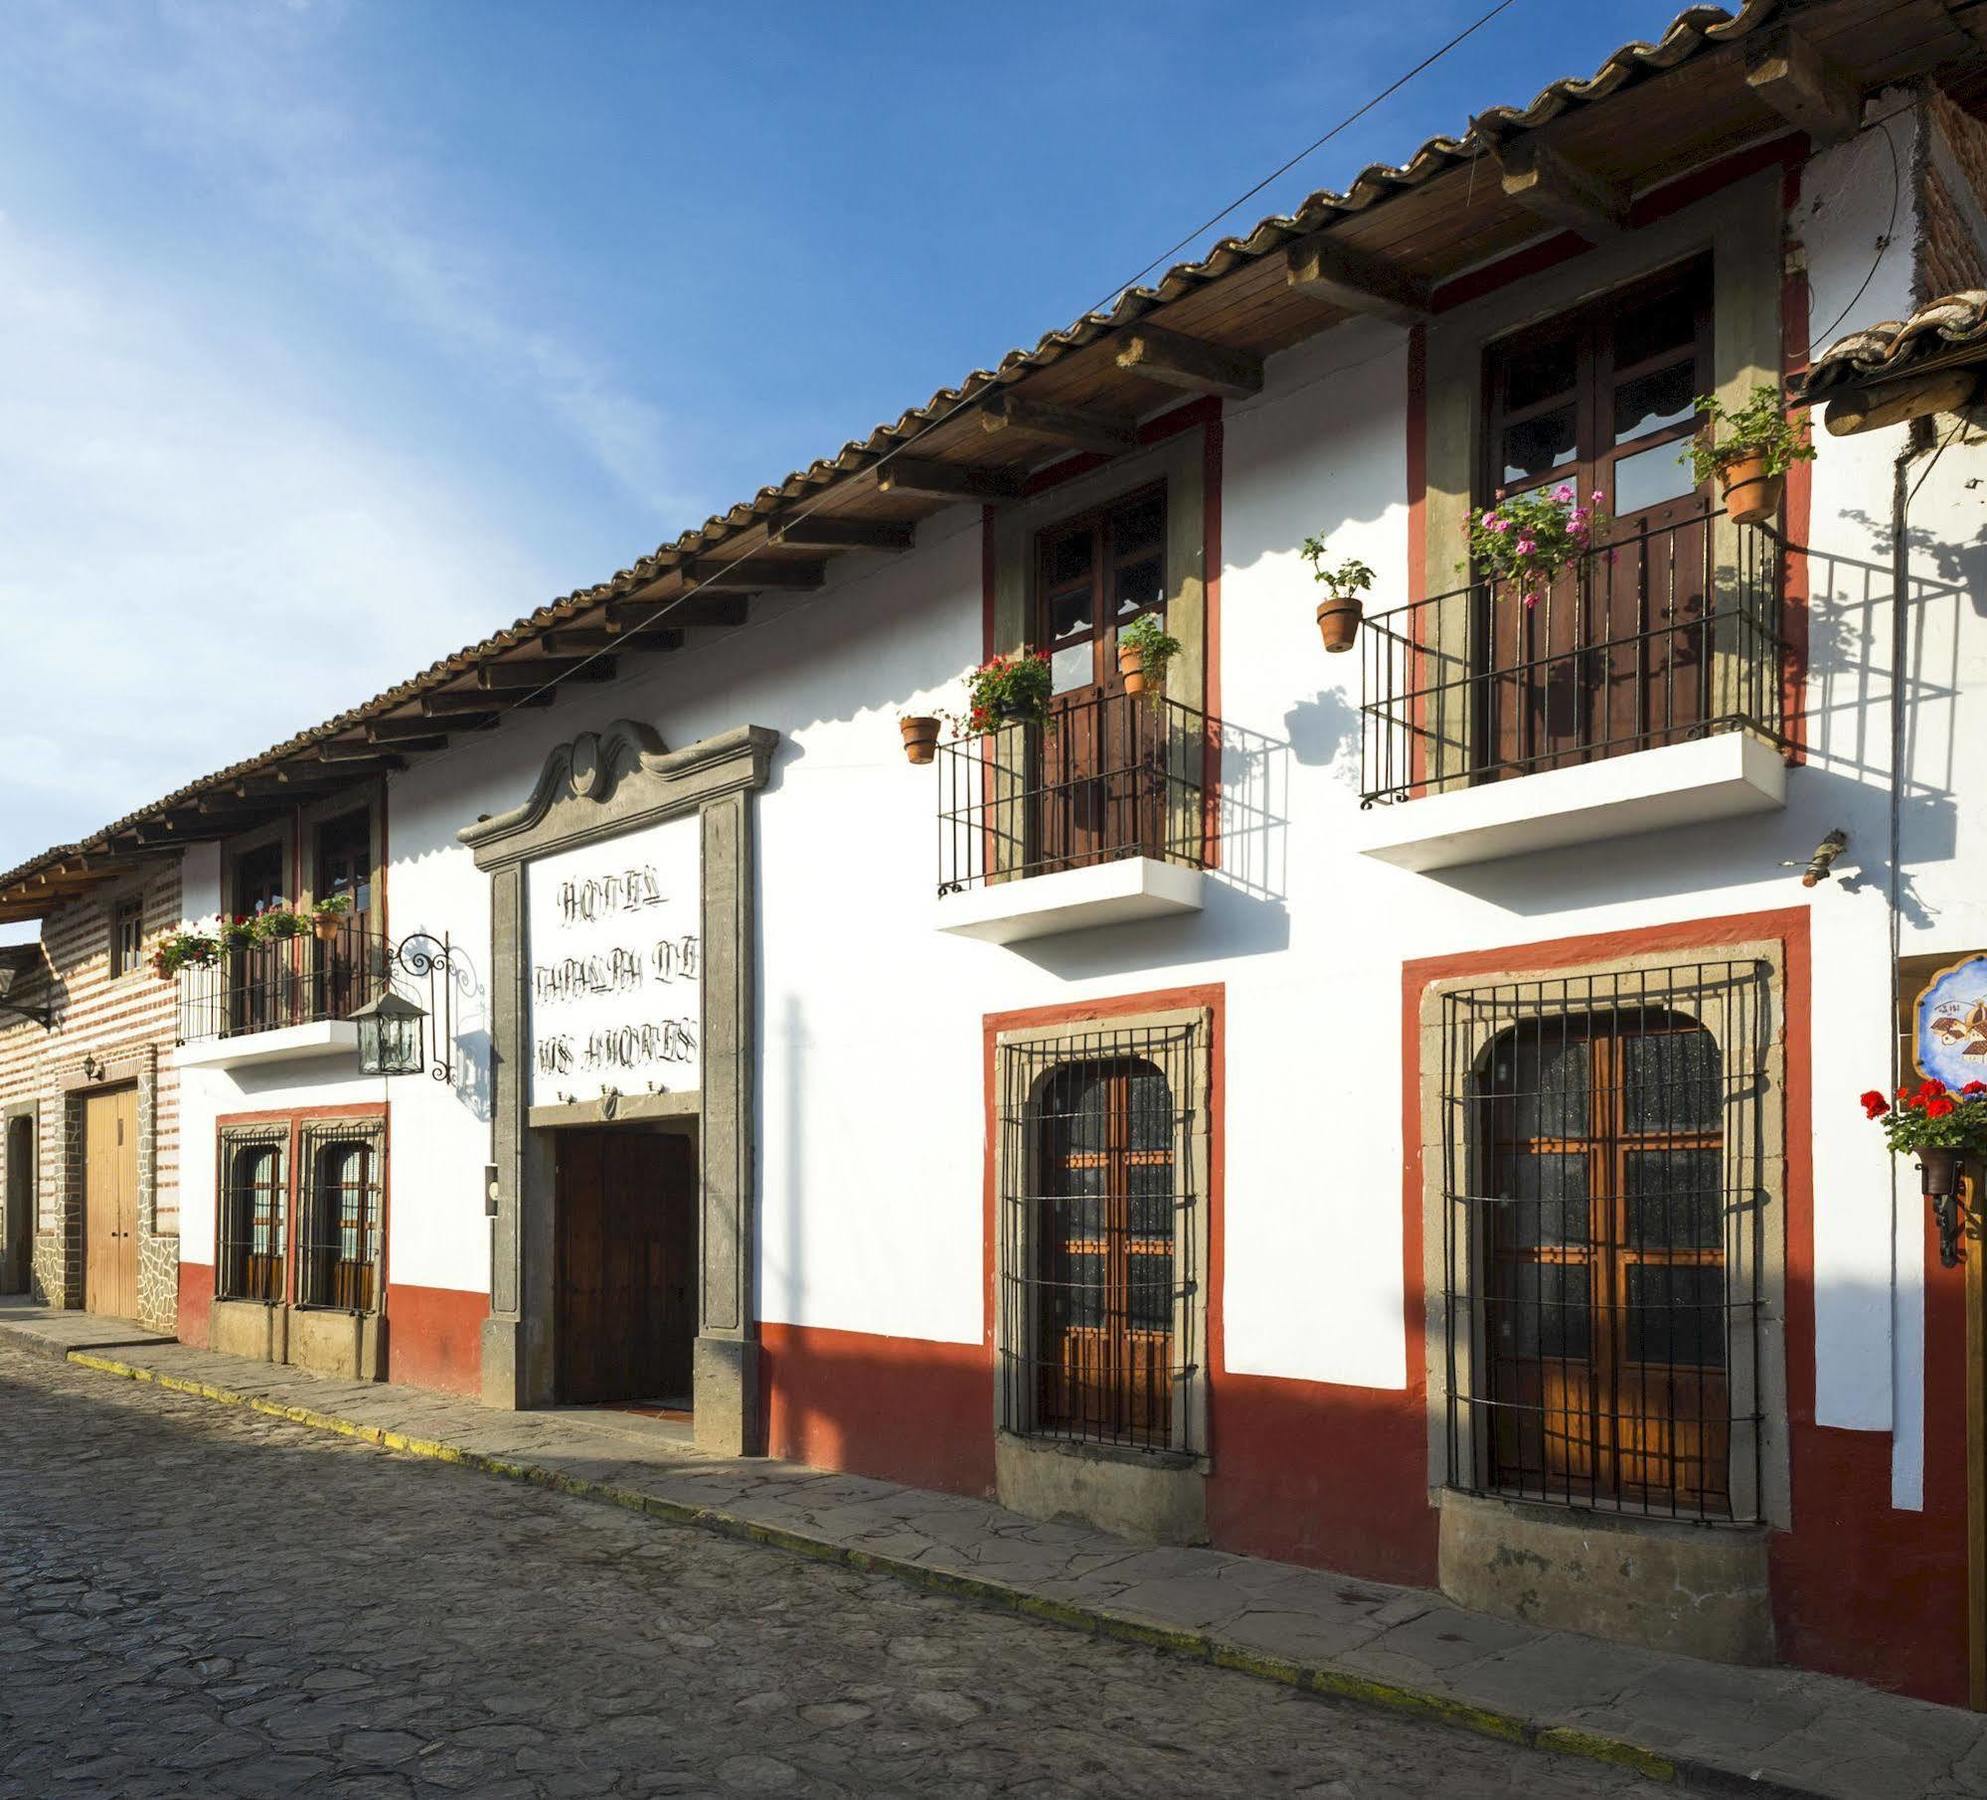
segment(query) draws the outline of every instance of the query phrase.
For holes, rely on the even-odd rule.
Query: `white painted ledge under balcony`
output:
[[[1201,911],[1205,872],[1143,855],[987,884],[939,897],[936,920],[939,929],[1002,944],[1084,929]]]
[[[1690,741],[1375,807],[1361,815],[1356,846],[1365,854],[1414,871],[1429,871],[1783,808],[1787,768],[1781,750],[1747,730],[1732,730]]]
[[[199,1041],[178,1046],[175,1056],[176,1066],[225,1068],[283,1061],[307,1060],[344,1054],[352,1057],[356,1067],[357,1025],[347,1021],[322,1021]]]

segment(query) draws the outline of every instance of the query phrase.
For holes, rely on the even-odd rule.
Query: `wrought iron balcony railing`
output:
[[[1368,806],[1588,762],[1743,727],[1783,743],[1783,653],[1780,543],[1769,533],[1714,512],[1620,536],[1563,571],[1532,607],[1501,583],[1481,582],[1369,617],[1363,625],[1362,804]]]
[[[1160,697],[1105,693],[1056,702],[1048,724],[1019,723],[940,745],[939,890],[942,894],[1140,855],[1203,868],[1209,863],[1208,801],[1220,762],[1218,723],[1201,711]]]
[[[236,950],[223,950],[209,963],[181,968],[178,979],[178,1043],[185,1044],[348,1018],[354,1009],[376,997],[385,987],[393,947],[364,917],[341,919],[337,935],[324,939],[309,931],[293,938],[265,940]]]

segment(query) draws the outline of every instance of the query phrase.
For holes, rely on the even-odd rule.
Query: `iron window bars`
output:
[[[1726,524],[1723,512],[1711,511],[1678,523],[1633,531],[1576,559],[1529,608],[1508,584],[1481,582],[1367,617],[1362,632],[1361,785],[1363,806],[1587,762],[1746,726],[1784,745],[1780,545],[1762,528]]]
[[[217,1299],[281,1302],[286,1296],[285,1261],[290,1133],[287,1125],[223,1128],[219,1138],[219,1232],[215,1290]]]
[[[1018,723],[940,745],[939,893],[1143,855],[1204,868],[1208,860],[1207,801],[1220,756],[1215,724],[1203,711],[1161,697],[1103,692],[1055,702],[1053,725]]]
[[[1003,1426],[1014,1434],[1190,1453],[1198,1449],[1186,1387],[1197,1371],[1199,1195],[1195,1192],[1192,1097],[1203,1089],[1204,1032],[1192,1024],[1116,1029],[1100,1026],[1037,1043],[1002,1044],[999,1051],[999,1265]]]
[[[235,950],[221,950],[210,963],[183,967],[179,977],[177,1039],[181,1045],[300,1025],[342,1020],[386,988],[393,946],[363,916],[342,918],[337,934],[327,940],[308,930],[294,937],[261,941]]]
[[[298,1161],[303,1190],[299,1215],[298,1293],[300,1305],[356,1312],[372,1311],[377,1296],[384,1161],[384,1125],[378,1120],[333,1119],[307,1122],[301,1128]]]
[[[1767,964],[1708,960],[1668,968],[1494,983],[1442,995],[1442,1230],[1447,1479],[1454,1488],[1534,1501],[1672,1517],[1743,1520],[1758,1518],[1761,1422],[1759,1367],[1765,1190],[1761,1128],[1770,1009]]]

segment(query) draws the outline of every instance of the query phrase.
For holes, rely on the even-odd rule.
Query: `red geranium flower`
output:
[[[1956,1111],[1956,1103],[1942,1093],[1931,1097],[1925,1103],[1924,1110],[1928,1118],[1941,1118],[1949,1116]]]
[[[1888,1112],[1889,1104],[1880,1091],[1870,1090],[1861,1095],[1860,1102],[1864,1108],[1867,1118],[1874,1119]]]
[[[1973,1096],[1987,1093],[1987,1081],[1975,1080],[1964,1085],[1960,1091],[1962,1095]]]

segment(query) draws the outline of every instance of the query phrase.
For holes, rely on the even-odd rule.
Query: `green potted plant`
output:
[[[241,952],[250,947],[257,939],[255,919],[250,915],[224,915],[218,921],[214,936],[218,951],[224,954]]]
[[[1136,695],[1150,690],[1156,699],[1162,693],[1167,666],[1181,651],[1180,641],[1166,632],[1155,614],[1143,613],[1119,630],[1117,642],[1118,666],[1126,694]]]
[[[1795,463],[1814,459],[1810,422],[1804,414],[1798,421],[1788,417],[1778,385],[1764,381],[1754,386],[1743,406],[1727,409],[1714,394],[1699,395],[1694,403],[1704,420],[1679,460],[1689,460],[1695,481],[1701,484],[1716,475],[1727,514],[1737,523],[1755,524],[1776,514],[1782,501],[1786,471]]]
[[[311,927],[320,941],[330,942],[336,939],[352,907],[351,894],[342,892],[327,895],[314,901],[310,910]]]
[[[1010,724],[1048,724],[1052,683],[1049,659],[1045,651],[1026,650],[994,656],[967,676],[967,708],[963,715],[949,715],[961,735],[982,735]]]
[[[264,942],[288,940],[303,935],[311,929],[311,922],[279,899],[259,909],[254,921],[254,934],[257,941]]]
[[[1362,561],[1351,557],[1328,569],[1322,561],[1327,552],[1326,540],[1316,535],[1306,538],[1300,553],[1312,563],[1314,580],[1326,588],[1327,597],[1317,605],[1315,616],[1326,652],[1341,653],[1351,648],[1363,615],[1363,594],[1373,583],[1374,571]]]
[[[1604,497],[1597,489],[1583,505],[1570,483],[1562,483],[1551,489],[1537,488],[1471,513],[1468,536],[1469,558],[1461,567],[1464,573],[1474,569],[1478,578],[1516,590],[1527,608],[1535,607],[1561,571],[1591,551],[1609,522],[1601,508]]]
[[[929,764],[933,761],[942,722],[940,717],[935,715],[905,715],[898,718],[904,748],[909,762],[915,765]]]
[[[1917,1155],[1923,1194],[1930,1203],[1939,1229],[1941,1262],[1950,1267],[1959,1262],[1959,1234],[1964,1211],[1960,1196],[1968,1161],[1987,1162],[1987,1081],[1975,1080],[1952,1092],[1936,1078],[1928,1078],[1915,1089],[1899,1086],[1892,1102],[1876,1089],[1860,1096],[1867,1118],[1880,1121],[1891,1152]]]
[[[181,930],[167,933],[154,945],[150,960],[154,974],[161,980],[172,980],[181,968],[210,965],[217,955],[217,943],[213,936],[198,932]]]

